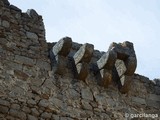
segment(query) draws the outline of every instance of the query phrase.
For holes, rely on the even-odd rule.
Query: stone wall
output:
[[[97,61],[108,52],[100,52],[94,49],[93,45],[87,43],[84,45],[72,42],[72,38],[66,37],[55,43],[47,43],[45,37],[45,30],[42,17],[34,10],[29,10],[25,13],[15,6],[10,4],[7,0],[0,0],[0,119],[5,120],[61,120],[105,120],[120,119],[122,120],[127,119],[124,113],[133,114],[158,114],[160,117],[160,80],[156,79],[154,80],[150,80],[146,77],[136,74],[132,75],[131,83],[126,85],[130,87],[123,93],[119,87],[119,84],[111,78],[111,82],[99,82],[104,80],[102,75],[115,76],[109,72],[106,74],[101,74],[101,68],[97,66]],[[118,76],[118,80],[123,87],[120,76]],[[104,67],[103,67],[104,71],[109,71]],[[134,70],[128,69],[134,73]],[[123,75],[126,75],[126,69]],[[107,85],[101,84],[103,83],[107,83]]]

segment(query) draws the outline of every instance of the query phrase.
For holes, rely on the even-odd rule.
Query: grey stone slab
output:
[[[79,50],[77,51],[73,57],[76,65],[77,64],[80,62],[84,62],[89,63],[93,54],[94,48],[95,47],[91,44],[85,43],[85,44],[81,46]]]
[[[67,73],[67,64],[68,66],[67,61],[68,61],[66,57],[59,55],[58,54],[55,58],[55,59],[52,65],[52,71],[56,73],[57,74],[63,75]]]
[[[20,119],[26,120],[27,118],[25,113],[17,110],[11,109],[10,108],[9,113],[10,115],[14,117],[16,117]]]
[[[124,62],[122,61],[124,60],[117,59],[115,63],[115,66],[119,76],[120,78],[126,71],[127,70]]]
[[[105,86],[103,87],[108,87],[112,80],[112,71],[110,70],[105,69],[101,69],[100,72],[101,76],[101,80],[100,85]]]
[[[111,50],[106,53],[104,54],[103,55],[97,62],[97,65],[99,69],[112,69],[114,65],[117,58],[117,54],[113,51]]]
[[[45,119],[50,119],[52,115],[52,113],[45,112],[41,114],[41,117]]]
[[[27,39],[28,38],[32,40],[38,40],[38,37],[36,33],[28,32],[26,32]]]
[[[126,68],[126,70],[125,74],[130,76],[133,75],[136,69],[137,65],[137,60],[135,56],[133,57],[128,57],[128,58],[125,62]]]
[[[10,106],[10,103],[6,100],[0,99],[0,105],[9,106]]]
[[[31,113],[33,116],[37,116],[36,117],[40,115],[39,111],[35,108],[31,108]],[[40,106],[41,106],[41,105],[40,104]],[[43,106],[43,105],[42,104],[42,106]]]
[[[78,79],[83,80],[85,80],[89,73],[89,65],[86,63],[78,63],[76,66],[77,71],[78,75]]]
[[[72,46],[72,39],[68,37],[65,37],[60,40],[53,46],[52,51],[55,56],[57,55],[61,55],[65,57],[68,55]]]
[[[15,70],[22,70],[22,64],[19,64],[15,62],[10,61],[6,61],[6,64],[8,68]]]
[[[4,20],[2,22],[2,26],[6,28],[9,28],[10,27],[10,23],[8,21]]]
[[[120,77],[120,82],[122,86],[120,89],[120,92],[125,94],[126,92],[127,94],[130,89],[131,83],[133,79],[133,76],[122,75],[121,79]]]
[[[8,107],[0,105],[0,113],[7,114],[9,109]]]
[[[160,103],[160,95],[153,94],[149,94],[148,98],[147,99],[155,101],[159,101]]]
[[[146,100],[142,98],[138,97],[132,97],[132,102],[144,105],[146,105]]]
[[[159,102],[152,100],[146,99],[147,106],[152,107],[158,109],[160,108],[160,102]]]
[[[42,69],[47,70],[51,70],[51,64],[45,61],[41,60],[37,60],[36,66]]]
[[[34,116],[28,114],[28,120],[37,120],[39,119]]]
[[[40,100],[41,101],[37,104],[41,107],[48,107],[49,105],[49,101],[45,99],[44,99]]]
[[[15,55],[15,62],[22,64],[29,65],[29,66],[33,66],[35,63],[36,62],[32,59],[28,57],[17,55]]]
[[[90,89],[89,88],[85,88],[81,90],[82,98],[85,99],[93,101],[93,95]]]
[[[29,17],[36,19],[38,19],[38,15],[39,16],[37,12],[33,9],[28,9],[26,13],[30,16]]]

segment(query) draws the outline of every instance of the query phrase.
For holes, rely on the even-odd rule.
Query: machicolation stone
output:
[[[29,16],[30,17],[36,19],[38,19],[38,15],[39,16],[37,12],[33,9],[29,9],[28,8],[27,13]]]
[[[78,51],[77,51],[73,57],[75,66],[76,66],[76,72],[78,75],[77,74],[78,79],[85,80],[89,72],[89,63],[93,54],[94,48],[94,46],[90,44],[86,43],[87,44],[82,45]]]
[[[90,44],[87,43],[83,45],[73,54],[73,53],[68,56],[71,51],[72,53],[72,42],[71,38],[67,37],[63,38],[52,47],[51,52],[51,58],[53,71],[58,74],[63,75],[67,73],[67,69],[71,69],[68,66],[68,62],[71,62],[68,57],[72,57],[72,68],[71,68],[75,77],[76,78],[85,81],[90,72],[94,72],[92,73],[95,74],[95,78],[99,73],[100,76],[98,82],[101,86],[108,87],[111,83],[116,82],[118,85],[119,90],[123,93],[127,93],[129,90],[131,81],[137,65],[137,62],[135,53],[134,48],[132,43],[127,41],[122,43],[116,44],[118,43],[112,43],[110,46],[108,51],[102,55],[100,59],[95,63],[92,63],[91,60],[93,56],[94,50],[94,46]],[[98,70],[94,69],[96,70],[89,68],[92,66]]]
[[[72,39],[68,37],[64,37],[66,38],[63,38],[56,43],[52,48],[50,54],[51,59],[52,63],[52,69],[54,72],[62,75],[66,73],[67,71],[68,58],[67,56],[69,53],[72,46]]]

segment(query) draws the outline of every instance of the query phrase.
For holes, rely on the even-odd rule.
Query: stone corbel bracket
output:
[[[38,20],[39,15],[38,14],[34,9],[28,9],[26,13],[27,13],[29,17],[35,20]]]
[[[89,63],[92,57],[94,49],[94,46],[91,44],[85,43],[87,44],[82,45],[78,51],[77,51],[73,57],[74,62],[76,70],[76,75],[77,79],[83,80],[84,81],[89,73]]]
[[[56,43],[52,48],[50,52],[51,61],[52,65],[52,71],[54,71],[54,73],[62,75],[66,74],[67,72],[68,57],[67,57],[69,53],[72,46],[72,39],[68,37],[65,37],[63,38]]]
[[[108,52],[103,55],[97,62],[97,65],[101,75],[102,81],[101,85],[102,84],[105,88],[106,87],[112,82],[110,81],[120,81],[119,88],[122,93],[124,93],[128,92],[129,88],[132,78],[133,75],[136,69],[137,63],[137,61],[133,45],[133,43],[126,41],[125,42],[117,44],[118,43],[112,43],[109,48]]]
[[[101,78],[100,86],[101,85],[105,87],[109,87],[107,86],[111,83],[112,79],[112,70],[114,66],[115,62],[117,58],[117,55],[115,51],[110,50],[108,51],[102,55],[102,57],[97,61],[97,65],[100,72]]]

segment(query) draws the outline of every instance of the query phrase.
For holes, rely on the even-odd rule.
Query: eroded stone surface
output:
[[[28,32],[26,32],[27,37],[30,39],[34,40],[38,40],[38,35],[37,37],[36,33]]]
[[[108,86],[112,81],[112,71],[111,70],[103,69],[101,71],[100,69],[101,78],[102,76],[101,80],[102,80],[100,84],[101,86],[108,87]]]
[[[78,63],[76,66],[77,71],[78,75],[77,78],[81,80],[85,80],[85,79],[87,76],[89,72],[89,65],[87,63],[83,62],[84,63]]]
[[[120,90],[121,92],[122,88],[124,93],[128,92],[130,84],[129,86],[129,84],[132,77],[131,76],[129,81],[128,78],[128,77],[133,75],[135,71],[137,65],[137,61],[133,45],[133,43],[126,41],[125,42],[117,44],[118,43],[112,43],[109,48],[109,49],[97,62],[98,69],[101,71],[101,69],[105,69],[103,71],[111,70],[112,71],[111,76],[112,77],[108,77],[108,80],[106,79],[105,81],[116,81],[119,85]],[[103,74],[101,74],[101,78],[103,79]],[[108,83],[107,87],[111,82],[107,82]],[[103,83],[104,81],[102,81],[102,85]],[[106,74],[107,76],[107,73]],[[112,79],[109,79],[110,78]]]
[[[113,51],[109,51],[103,55],[97,62],[98,68],[100,69],[104,69],[102,68],[107,69],[112,69],[115,63],[117,56],[117,54]]]
[[[69,53],[72,45],[72,39],[68,37],[65,37],[60,40],[53,46],[52,51],[55,56],[57,55],[61,55],[66,57]]]
[[[89,63],[91,59],[93,53],[94,47],[92,44],[89,44],[87,43],[82,46],[81,47],[76,53],[73,57],[76,65],[77,64],[80,62],[84,62]]]
[[[65,37],[63,38],[56,43],[52,48],[50,56],[51,56],[52,66],[52,70],[57,74],[63,75],[66,74],[67,70],[68,60],[67,54],[68,55],[72,46],[72,39],[68,37]]]
[[[126,67],[123,61],[118,59],[117,59],[115,63],[115,67],[117,71],[119,76],[121,77],[126,71]]]
[[[29,9],[28,8],[27,13],[29,16],[30,17],[36,19],[38,19],[38,15],[39,16],[37,12],[33,9]]]
[[[78,79],[83,80],[85,80],[89,72],[89,63],[93,54],[94,48],[95,47],[91,44],[85,43],[87,44],[82,45],[78,51],[77,51],[73,57],[74,61],[74,65],[76,66],[76,73],[77,75],[75,76],[78,76]]]

